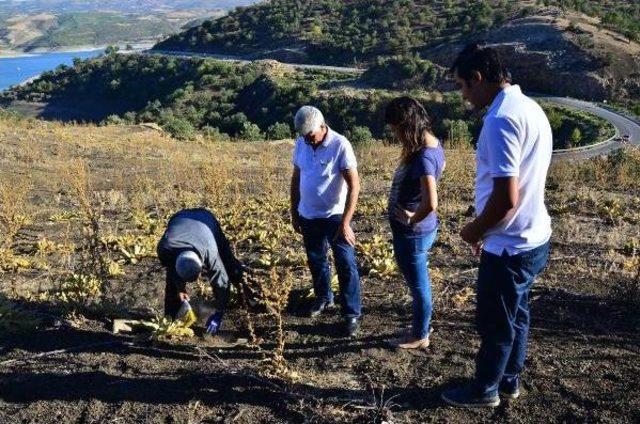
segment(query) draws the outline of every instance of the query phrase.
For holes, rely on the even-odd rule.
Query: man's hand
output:
[[[189,295],[185,292],[179,292],[178,295],[178,297],[180,301],[181,302],[185,301],[189,301],[190,299]]]
[[[460,233],[461,238],[466,242],[470,244],[472,248],[472,252],[474,256],[480,256],[482,248],[482,238],[483,234],[481,234],[474,220],[465,226]]]
[[[480,243],[483,235],[477,226],[475,220],[465,226],[460,233],[461,238],[466,242],[473,245]]]
[[[411,212],[402,208],[398,207],[397,205],[393,212],[393,218],[397,221],[403,224],[408,226],[411,225],[411,219],[415,214],[415,212]]]
[[[350,225],[348,224],[342,224],[336,233],[335,237],[334,235],[334,240],[341,238],[342,238],[347,241],[348,244],[355,247],[356,241],[355,235]]]

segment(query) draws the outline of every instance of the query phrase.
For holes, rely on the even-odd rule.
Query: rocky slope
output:
[[[481,41],[498,46],[509,64],[514,81],[520,83],[531,91],[596,100],[612,99],[619,97],[633,98],[640,95],[640,46],[636,43],[625,40],[611,31],[600,29],[594,25],[592,20],[582,15],[566,15],[556,9],[548,9],[535,16],[513,20],[498,28],[457,43],[443,45],[422,51],[423,56],[445,66],[450,66],[456,53],[466,42]]]

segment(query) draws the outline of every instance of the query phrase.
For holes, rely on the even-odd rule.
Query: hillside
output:
[[[553,164],[545,196],[553,221],[552,250],[548,269],[536,280],[531,297],[532,324],[522,397],[492,410],[464,410],[444,406],[438,398],[442,390],[473,375],[473,357],[479,342],[474,326],[476,261],[457,234],[470,219],[474,180],[472,151],[447,149],[447,167],[438,190],[441,227],[430,260],[434,309],[432,344],[427,351],[411,352],[390,350],[386,342],[411,322],[411,294],[394,264],[385,204],[399,152],[398,146],[360,146],[355,149],[363,186],[354,221],[364,309],[361,334],[352,339],[337,336],[335,329],[341,318],[336,310],[316,319],[305,317],[311,283],[301,238],[289,225],[288,190],[292,148],[288,143],[181,143],[153,129],[138,125],[97,127],[18,119],[0,112],[0,315],[0,392],[2,396],[0,422],[68,423],[72,422],[173,423],[202,422],[364,424],[374,423],[567,422],[639,422],[640,340],[639,234],[640,216],[640,151],[633,149],[595,160]],[[288,297],[277,292],[268,294],[282,300],[282,327],[264,310],[245,313],[235,301],[226,313],[224,334],[246,336],[246,319],[250,319],[257,337],[253,345],[229,346],[195,337],[153,340],[146,334],[112,334],[113,318],[153,319],[161,311],[165,276],[155,256],[155,246],[169,216],[181,207],[205,206],[215,211],[242,262],[254,269],[265,291],[282,281],[291,289]],[[272,355],[277,334],[285,340],[281,368],[294,372],[274,374]],[[211,302],[211,292],[196,284],[188,288],[193,301]],[[277,277],[264,277],[272,263]]]
[[[498,46],[510,67],[514,79],[531,91],[594,100],[615,99],[638,99],[640,95],[640,46],[637,42],[622,38],[619,34],[604,28],[595,19],[572,12],[562,12],[557,9],[548,9],[543,13],[511,20],[500,27],[484,32],[481,40]],[[468,39],[421,50],[421,55],[443,66],[449,66],[456,53]]]
[[[221,19],[206,22],[199,26],[173,36],[155,46],[159,50],[208,52],[241,55],[251,58],[266,57],[295,62],[369,66],[382,56],[416,53],[440,65],[448,66],[456,49],[469,42],[485,41],[501,44],[514,64],[512,73],[515,80],[532,89],[559,95],[570,95],[588,99],[637,98],[640,93],[640,46],[637,42],[640,18],[640,7],[635,2],[553,1],[538,2],[522,1],[516,2],[477,0],[469,2],[455,1],[372,1],[354,0],[345,2],[276,0],[236,11]]]
[[[380,63],[381,70],[374,70],[361,76],[317,70],[297,70],[288,66],[269,61],[239,64],[208,59],[184,59],[160,56],[112,54],[98,59],[76,63],[74,67],[63,68],[43,74],[37,81],[0,94],[0,102],[15,107],[16,102],[45,102],[40,115],[47,118],[114,122],[157,122],[179,138],[193,138],[196,132],[202,132],[216,138],[230,138],[259,139],[264,136],[275,139],[290,137],[293,114],[301,104],[314,104],[323,110],[331,125],[357,142],[387,137],[381,116],[385,103],[398,93],[384,84],[370,87],[389,64]],[[418,61],[419,87],[411,91],[433,113],[435,133],[448,143],[471,145],[479,129],[479,117],[471,113],[457,93],[441,93],[436,90],[438,72],[426,62]],[[607,123],[592,116],[544,104],[554,128],[556,148],[590,144],[609,136],[611,129]],[[415,79],[407,79],[407,84],[415,83]],[[399,58],[400,63],[406,63],[407,58]],[[413,57],[409,63],[417,63]]]

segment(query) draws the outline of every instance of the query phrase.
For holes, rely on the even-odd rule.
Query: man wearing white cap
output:
[[[216,298],[215,304],[216,312],[207,319],[207,333],[213,335],[219,331],[226,305],[229,299],[230,283],[240,284],[242,280],[242,267],[233,254],[217,220],[212,213],[205,209],[186,209],[178,212],[170,218],[167,228],[158,245],[157,251],[160,261],[166,268],[165,315],[175,319],[182,302],[190,300],[186,290],[186,283],[195,281],[201,273],[210,283]]]
[[[361,305],[360,280],[355,257],[355,236],[350,224],[355,210],[360,188],[356,159],[351,145],[348,140],[328,127],[321,112],[313,106],[303,106],[296,114],[294,122],[299,137],[296,141],[293,157],[294,166],[290,192],[292,224],[296,232],[302,234],[312,277],[315,299],[308,315],[315,317],[334,304],[333,293],[330,286],[331,273],[327,255],[329,244],[332,249],[338,276],[341,294],[341,303],[346,335],[354,336],[358,330]]]

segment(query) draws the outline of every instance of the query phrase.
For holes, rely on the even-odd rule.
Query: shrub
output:
[[[137,116],[135,112],[131,111],[127,112],[126,112],[123,117],[125,122],[128,123],[134,123],[136,122],[136,118]]]
[[[347,136],[352,144],[356,145],[369,143],[369,142],[373,141],[373,136],[369,128],[361,126],[357,126],[347,132]]]
[[[260,129],[256,124],[249,122],[245,122],[242,129],[238,135],[239,138],[246,141],[260,141],[264,139],[264,137]]]
[[[174,117],[170,117],[165,121],[163,125],[163,129],[169,133],[174,137],[179,140],[187,140],[192,139],[196,136],[196,131],[192,124],[186,120],[179,118]]]
[[[103,122],[102,120],[102,124],[107,125],[121,125],[125,123],[125,120],[121,117],[119,115],[113,114],[114,115],[109,115]]]
[[[216,142],[220,142],[229,141],[230,139],[229,135],[220,131],[217,127],[206,126],[202,128],[203,136],[209,141]]]
[[[290,126],[286,124],[281,122],[277,122],[268,128],[266,134],[268,139],[273,140],[279,140],[291,138],[292,134]]]

